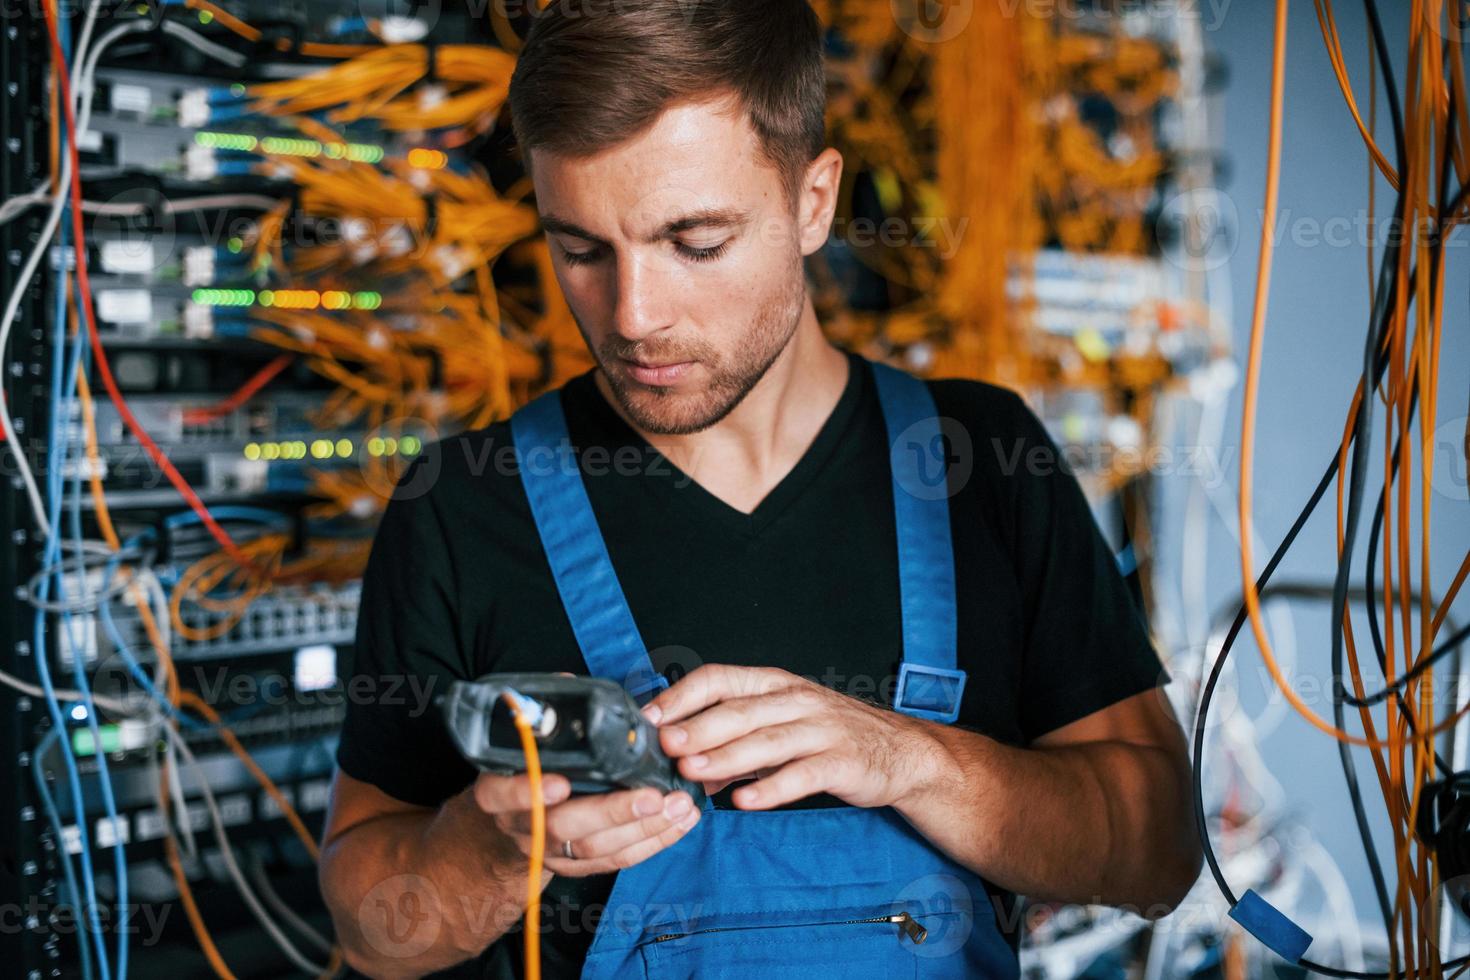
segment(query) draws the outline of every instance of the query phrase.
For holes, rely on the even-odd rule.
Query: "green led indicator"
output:
[[[195,133],[195,141],[197,145],[215,149],[244,152],[250,152],[256,150],[258,142],[255,137],[247,134],[239,134],[208,131],[200,131]]]
[[[114,724],[98,725],[102,753],[112,754],[121,750],[121,733],[118,725]],[[72,731],[72,744],[75,755],[88,756],[96,754],[96,745],[90,728],[77,728]]]
[[[366,144],[323,144],[315,140],[296,137],[269,136],[259,139],[251,135],[210,131],[198,131],[194,136],[196,144],[209,148],[242,152],[259,152],[270,155],[312,158],[324,156],[331,159],[345,158],[354,162],[377,163],[384,159],[385,153],[381,146]],[[243,94],[245,90],[243,86],[232,86],[232,93],[237,87],[241,90],[237,94]]]
[[[347,158],[355,162],[378,163],[384,158],[384,150],[377,146],[361,144],[349,144],[347,148]]]
[[[246,307],[252,305],[257,298],[253,290],[245,289],[210,288],[198,288],[193,291],[191,298],[196,305],[211,307]]]

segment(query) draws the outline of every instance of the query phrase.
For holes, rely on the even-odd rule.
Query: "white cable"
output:
[[[0,224],[6,223],[18,217],[30,208],[45,203],[49,196],[49,183],[40,185],[31,191],[16,195],[0,205]]]
[[[130,701],[92,694],[89,699],[98,706],[121,715],[138,715],[144,713],[146,706],[145,701],[137,699]],[[5,671],[0,671],[0,683],[32,697],[45,698],[45,693],[43,689]],[[69,702],[83,702],[89,697],[75,689],[54,689],[54,695],[58,701]]]
[[[183,738],[172,726],[165,726],[164,731],[169,741],[183,758],[193,772],[211,819],[215,839],[227,871],[242,899],[260,924],[280,949],[299,969],[314,976],[328,972],[325,964],[316,964],[300,953],[263,906],[246,879],[237,862],[225,828],[223,818],[209,784],[192,752]],[[180,783],[180,779],[171,779],[170,783]]]
[[[92,47],[91,36],[100,6],[100,0],[93,0],[80,33],[71,82],[72,101],[76,103],[74,140],[78,146],[89,132],[95,91],[95,73],[102,54],[122,37],[151,29],[150,22],[143,20],[125,22],[114,27]],[[0,353],[8,349],[8,340],[22,300],[54,238],[67,202],[72,178],[71,153],[67,151],[63,156],[56,193],[41,232],[16,281],[0,319]],[[51,527],[35,476],[15,428],[8,401],[0,398],[0,428],[11,447],[38,532],[43,539],[51,534]],[[179,29],[169,32],[188,41],[189,29],[174,25]],[[213,44],[199,36],[201,43]]]
[[[245,54],[233,50],[214,42],[174,21],[166,20],[162,24],[163,31],[182,40],[199,51],[231,67],[241,67],[249,60]]]
[[[154,617],[161,645],[165,651],[170,651],[172,646],[172,622],[169,613],[168,598],[153,568],[145,568],[139,572],[139,577],[143,582],[155,605]],[[161,663],[156,666],[161,669]]]
[[[248,60],[247,56],[211,41],[202,35],[175,21],[164,21],[162,28],[164,32],[180,39],[202,52],[231,67],[242,67]],[[44,204],[51,196],[49,183],[42,183],[30,191],[15,196],[0,205],[0,225],[13,220],[30,208]],[[77,49],[79,56],[87,51],[92,27],[96,24],[94,19],[84,26]],[[120,26],[130,28],[122,33],[142,32],[148,28],[147,22],[138,21]],[[107,207],[97,202],[84,202],[84,211]],[[79,116],[78,133],[85,132],[88,128]],[[73,82],[74,99],[78,86]],[[272,206],[277,202],[271,201],[265,208]],[[95,63],[91,74],[95,74]],[[89,88],[93,84],[88,78]]]
[[[189,858],[194,859],[198,857],[198,846],[194,836],[180,777],[167,780],[174,807],[174,812],[179,814],[179,825],[185,844],[184,851]],[[176,773],[181,771],[176,743],[170,739],[165,746],[165,771]]]
[[[139,576],[155,605],[155,618],[159,634],[159,640],[164,652],[171,649],[170,621],[167,605],[167,597],[158,578],[150,567],[139,571]],[[181,814],[182,850],[191,859],[197,858],[197,847],[192,828],[188,820],[188,813],[180,779],[168,780],[176,814]],[[164,676],[164,660],[155,653],[154,674],[154,691],[162,690]],[[164,749],[171,771],[177,772],[179,768],[175,752],[174,743],[171,739],[165,743]],[[150,753],[148,759],[150,775],[156,786],[163,786],[155,754]],[[172,726],[164,722],[162,727],[172,733]]]
[[[235,208],[261,210],[268,210],[281,203],[278,199],[256,194],[219,194],[180,199],[165,199],[164,208],[167,213],[174,214],[214,208]],[[15,196],[0,206],[0,224],[4,224],[30,208],[45,203],[50,194],[34,191]],[[82,206],[84,213],[112,216],[129,216],[145,213],[148,206],[144,203],[121,203],[85,200]]]
[[[1328,911],[1317,934],[1328,933],[1336,938],[1341,956],[1343,969],[1360,972],[1364,970],[1363,944],[1356,907],[1350,889],[1338,863],[1318,841],[1312,839],[1304,849],[1303,860],[1317,877]]]
[[[64,188],[69,184],[71,168],[69,156],[63,163],[59,185],[64,191],[55,196],[51,210],[37,240],[20,273],[0,320],[0,351],[7,350],[9,337],[22,298],[28,288],[42,257],[48,249],[59,224],[65,201]],[[0,426],[16,460],[17,466],[40,537],[45,538],[52,534],[49,518],[25,450],[16,431],[7,399],[0,399]]]
[[[282,203],[279,199],[257,194],[217,194],[181,199],[164,199],[164,209],[169,215],[213,208],[233,208],[263,210],[269,210]],[[148,205],[142,202],[122,203],[91,201],[83,201],[83,209],[85,213],[115,216],[128,216],[146,213]]]
[[[1208,649],[1204,646],[1210,626],[1210,615],[1207,596],[1208,547],[1210,530],[1206,481],[1224,474],[1202,474],[1190,484],[1185,507],[1181,537],[1181,552],[1187,559],[1180,580],[1181,601],[1184,607],[1185,632],[1192,649]],[[1195,433],[1195,445],[1203,463],[1205,453],[1211,454],[1210,465],[1216,467],[1220,465],[1218,450],[1223,429],[1225,391],[1207,393],[1199,402],[1199,417]]]
[[[43,256],[48,252],[64,211],[72,178],[71,153],[66,152],[63,157],[56,193],[42,230],[18,276],[0,319],[0,353],[8,349],[8,341],[23,297],[27,291]],[[93,70],[102,52],[120,37],[148,27],[147,22],[131,22],[119,25],[107,33],[92,52],[87,50],[101,0],[95,0],[90,6],[80,36],[78,63],[73,66],[72,95],[75,101],[83,80],[87,79],[87,87],[80,90],[82,110],[77,114],[77,127],[73,138],[79,142],[85,136],[90,118],[93,87],[89,80],[88,63]],[[15,429],[8,399],[0,399],[0,427],[11,447],[38,532],[42,538],[49,537],[52,532],[47,512],[25,450]]]
[[[332,944],[304,919],[282,899],[271,884],[265,870],[263,862],[257,853],[251,861],[250,877],[265,901],[284,922],[298,931],[305,939],[322,952],[330,955],[333,949]]]

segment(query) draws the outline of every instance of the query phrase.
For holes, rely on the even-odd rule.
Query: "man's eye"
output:
[[[587,264],[595,260],[597,253],[596,248],[583,251],[573,251],[558,245],[564,260],[569,266],[574,266]]]
[[[719,258],[728,249],[730,242],[727,240],[717,245],[705,247],[695,247],[680,243],[676,243],[676,250],[687,259],[698,262],[712,261]]]

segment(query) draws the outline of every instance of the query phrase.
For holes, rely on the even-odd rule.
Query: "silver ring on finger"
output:
[[[576,857],[573,851],[573,844],[572,840],[568,839],[563,841],[562,852],[565,857],[570,860],[576,860]]]

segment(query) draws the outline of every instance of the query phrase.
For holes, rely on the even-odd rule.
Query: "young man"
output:
[[[836,349],[825,339],[804,288],[803,259],[824,245],[837,201],[843,160],[825,144],[820,29],[805,0],[553,2],[526,41],[509,98],[561,287],[597,365],[505,422],[434,445],[411,467],[384,516],[364,583],[355,662],[348,710],[320,874],[349,964],[375,977],[417,976],[453,967],[475,976],[519,976],[529,843],[529,788],[525,778],[478,776],[456,753],[424,693],[491,672],[542,671],[611,676],[642,697],[666,752],[714,795],[708,805],[651,789],[572,797],[564,777],[546,777],[547,843],[540,926],[546,976],[1015,976],[1013,896],[1130,905],[1157,916],[1177,904],[1198,873],[1183,737],[1159,690],[1162,669],[1082,495],[1038,422],[1016,396],[975,381],[920,381]]]

